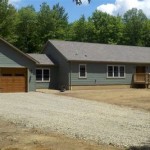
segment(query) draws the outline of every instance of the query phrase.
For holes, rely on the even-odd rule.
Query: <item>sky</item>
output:
[[[51,6],[49,7],[51,7],[59,2],[60,6],[63,6],[68,14],[69,19],[68,17],[69,22],[74,22],[72,21],[78,20],[83,14],[87,18],[92,15],[92,13],[96,10],[100,11],[105,12],[111,15],[122,15],[128,10],[133,8],[142,9],[145,14],[146,14],[149,19],[150,17],[150,0],[91,0],[91,2],[92,3],[88,4],[87,0],[82,0],[83,4],[79,6],[74,3],[73,0],[9,0],[9,3],[13,4],[17,9],[21,9],[19,8],[23,7],[30,5],[33,5],[38,12],[40,8],[40,5],[44,2],[45,2]]]

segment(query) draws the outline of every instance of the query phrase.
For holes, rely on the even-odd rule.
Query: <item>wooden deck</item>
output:
[[[150,73],[135,73],[133,76],[133,83],[136,84],[142,84],[146,86],[148,88],[150,84]]]

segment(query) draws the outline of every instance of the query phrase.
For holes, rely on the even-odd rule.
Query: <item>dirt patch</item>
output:
[[[121,106],[126,106],[134,108],[143,109],[149,111],[150,111],[150,89],[114,89],[110,90],[87,90],[69,91],[56,93],[56,94],[61,95],[69,96],[84,99],[93,100],[101,102],[110,103],[108,104],[113,104]]]
[[[52,133],[45,133],[45,132],[38,129],[34,129],[26,128],[4,120],[0,118],[0,150],[123,150],[123,149],[107,145],[98,144],[94,143],[91,143],[76,139],[72,139],[64,136],[65,135],[60,135]]]
[[[105,143],[105,145],[115,145],[127,147],[132,146],[145,146],[149,143],[150,135],[150,116],[149,112],[133,109],[126,107],[122,107],[94,101],[84,100],[76,98],[58,95],[52,94],[48,94],[37,92],[30,92],[28,93],[6,93],[0,94],[0,117],[19,125],[30,128],[29,133],[38,128],[40,132],[43,131],[48,132],[46,134],[51,136],[51,132],[54,132],[64,136],[59,140],[57,140],[59,146],[61,145],[58,141],[62,142],[62,139],[65,139],[65,136],[76,139],[80,140],[93,141],[96,143]],[[25,141],[27,140],[26,144],[24,146],[35,144],[43,147],[47,144],[43,145],[44,142],[36,141],[28,141],[28,139],[33,139],[38,136],[38,138],[41,136],[45,138],[44,134],[35,134],[30,137],[24,133],[22,135],[16,143],[19,143],[20,140]],[[11,134],[13,135],[18,131],[15,131]],[[10,138],[10,141],[17,140]],[[68,145],[74,145],[73,142]],[[2,132],[4,131],[2,128]]]

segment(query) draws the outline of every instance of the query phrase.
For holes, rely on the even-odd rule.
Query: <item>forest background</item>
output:
[[[8,0],[0,0],[0,37],[3,38],[14,45],[21,50],[27,53],[39,53],[42,49],[43,45],[50,39],[85,42],[98,43],[110,44],[125,45],[139,46],[150,47],[150,19],[146,17],[142,10],[139,10],[135,8],[129,10],[122,16],[113,16],[103,12],[95,10],[91,16],[87,20],[83,15],[77,20],[72,23],[68,22],[68,13],[66,12],[64,7],[60,6],[60,3],[56,4],[52,7],[45,2],[40,5],[40,10],[36,11],[33,5],[24,7],[17,9],[13,5],[8,3]]]

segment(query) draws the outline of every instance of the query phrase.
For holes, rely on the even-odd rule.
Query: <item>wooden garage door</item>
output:
[[[26,92],[27,90],[27,69],[21,68],[1,68],[0,71],[0,92],[4,93],[5,92]]]

